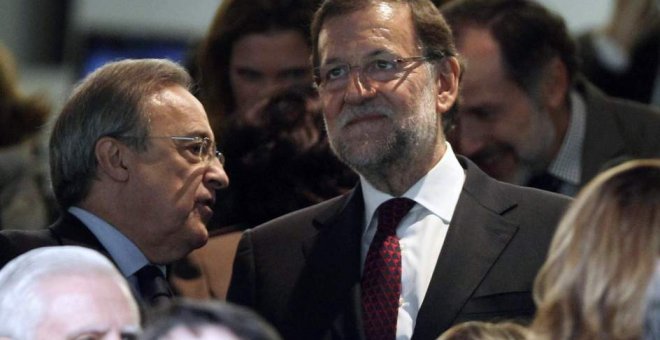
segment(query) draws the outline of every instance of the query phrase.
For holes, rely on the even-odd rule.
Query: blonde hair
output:
[[[507,322],[493,323],[477,321],[470,321],[455,325],[443,333],[437,340],[524,340],[529,338],[528,336],[529,332],[524,326],[511,322]]]
[[[536,317],[531,328],[538,339],[637,339],[641,337],[644,306],[644,296],[660,251],[660,159],[630,161],[602,173],[589,183],[580,193],[561,221],[550,247],[548,258],[537,276],[534,287],[534,298],[538,308]]]

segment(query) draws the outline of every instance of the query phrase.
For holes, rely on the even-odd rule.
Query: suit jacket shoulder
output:
[[[426,295],[418,314],[413,339],[435,338],[455,323],[474,320],[530,319],[535,311],[531,290],[533,281],[544,260],[557,224],[570,200],[568,197],[540,190],[503,183],[489,177],[467,158],[457,156],[467,174],[465,183],[451,222]]]
[[[39,230],[4,230],[0,231],[0,268],[14,258],[26,252],[36,248],[49,246],[68,245],[75,245],[90,248],[99,251],[110,258],[105,250],[96,238],[83,223],[74,216],[68,213],[66,213],[53,224],[47,228]]]
[[[5,264],[14,258],[30,250],[41,247],[58,245],[58,243],[51,231],[47,229],[41,230],[4,230],[0,231],[0,268],[4,267]]]
[[[590,180],[600,172],[623,161],[638,158],[649,158],[660,157],[660,109],[655,107],[631,101],[606,96],[591,84],[585,81],[579,81],[577,85],[578,92],[585,98],[587,109],[586,133],[583,145],[582,165],[583,171],[581,180],[583,184]]]
[[[228,301],[245,305],[254,309],[276,326],[284,338],[299,339],[307,338],[322,339],[327,337],[334,338],[358,339],[354,303],[350,300],[359,281],[359,246],[361,217],[363,213],[361,191],[358,187],[346,194],[305,209],[291,213],[244,232],[238,247],[231,281],[227,297]]]

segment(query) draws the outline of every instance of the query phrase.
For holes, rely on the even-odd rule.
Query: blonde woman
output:
[[[440,336],[437,340],[524,340],[529,339],[529,332],[524,326],[510,321],[494,323],[479,321],[469,321],[453,326]]]
[[[535,282],[535,300],[538,306],[538,311],[532,326],[536,339],[639,339],[642,335],[646,292],[660,254],[660,159],[631,161],[613,168],[601,174],[585,187],[562,220],[552,242],[548,257]]]

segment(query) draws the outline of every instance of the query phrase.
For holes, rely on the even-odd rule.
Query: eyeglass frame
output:
[[[366,62],[355,65],[348,63],[332,63],[314,68],[314,83],[318,91],[319,90],[323,90],[326,85],[322,84],[327,81],[322,74],[321,69],[333,64],[332,68],[339,67],[347,67],[346,77],[345,79],[346,83],[342,86],[339,86],[335,89],[330,89],[327,91],[337,91],[345,88],[349,84],[351,72],[356,69],[360,71],[357,77],[362,76],[371,83],[372,82],[376,82],[380,83],[400,78],[398,74],[405,70],[398,70],[393,74],[391,79],[385,80],[376,80],[364,72],[365,66],[377,62],[385,60],[394,63],[398,69],[400,65],[415,62],[423,62],[442,59],[449,54],[442,52],[437,55],[431,56],[425,55],[406,57],[396,57],[391,60],[383,58],[374,57]],[[330,69],[325,73],[329,73]]]
[[[217,145],[209,137],[191,136],[146,136],[146,138],[155,139],[170,139],[176,141],[185,141],[190,142],[201,143],[202,149],[201,147],[198,156],[200,163],[208,162],[214,157],[218,159],[223,166],[225,165],[226,161],[224,154],[219,150],[217,149]],[[215,150],[212,154],[208,152],[203,152],[204,147],[209,149],[207,150]],[[133,136],[119,136],[119,138],[138,138]]]

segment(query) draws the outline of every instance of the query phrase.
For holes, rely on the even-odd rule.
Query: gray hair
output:
[[[4,336],[13,339],[31,339],[44,312],[44,302],[39,293],[39,287],[46,279],[58,276],[104,276],[114,281],[126,292],[127,296],[131,296],[130,289],[125,279],[108,259],[96,251],[86,248],[75,246],[54,246],[34,249],[17,257],[8,263],[0,272],[0,337]],[[138,308],[136,302],[131,298],[132,307],[138,316]]]
[[[146,150],[149,131],[149,118],[146,109],[146,98],[168,86],[179,85],[191,91],[191,77],[179,64],[163,59],[147,59],[135,60],[128,59],[106,64],[86,77],[73,91],[54,124],[50,141],[50,160],[53,191],[62,210],[80,202],[87,196],[96,173],[97,162],[95,155],[95,144],[101,137],[112,137],[120,139],[125,135],[133,138],[123,140],[128,146],[138,151]]]

